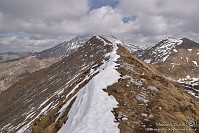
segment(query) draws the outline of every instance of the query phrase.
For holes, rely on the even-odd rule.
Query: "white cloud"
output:
[[[10,51],[10,50],[15,52],[22,51],[33,51],[31,50],[38,51],[44,50],[51,47],[52,47],[52,46],[62,42],[62,40],[54,39],[34,39],[34,37],[31,38],[26,36],[25,37],[12,35],[7,35],[9,36],[6,36],[2,38],[0,38],[0,52]]]
[[[56,40],[62,41],[67,39],[72,36],[91,33],[98,34],[111,34],[120,37],[120,38],[130,42],[151,43],[156,43],[165,36],[180,37],[188,37],[198,42],[199,28],[197,25],[199,22],[198,14],[199,10],[199,0],[147,0],[119,0],[118,4],[114,9],[110,6],[106,6],[90,11],[89,2],[91,0],[47,0],[49,1],[43,0],[5,0],[0,2],[0,35],[4,35],[0,39],[4,40],[0,45],[8,46],[19,45],[22,50],[26,44],[29,48],[38,49],[36,50],[46,48],[47,42],[50,44]],[[122,19],[128,16],[133,16],[133,19],[127,23],[123,23]],[[16,37],[14,42],[5,36],[10,33]],[[23,32],[22,37],[19,39],[20,32]]]
[[[115,10],[111,7],[107,6],[101,8],[93,10],[88,14],[88,16],[82,19],[79,24],[81,29],[84,29],[84,31],[89,32],[93,32],[101,34],[117,34],[126,33],[132,30],[137,28],[137,26],[132,23],[128,23],[124,24],[122,21],[123,16],[119,12]]]
[[[74,18],[84,14],[88,11],[88,0],[55,0],[47,0],[49,1],[43,0],[14,0],[16,1],[11,0],[8,0],[4,1],[0,1],[0,10],[3,14],[10,15],[14,17],[25,19],[38,19],[36,18],[43,19],[48,19],[53,20],[51,19],[59,20],[67,18]]]
[[[120,0],[119,2],[118,9],[123,13],[121,14],[130,15],[136,15],[139,20],[140,28],[139,33],[149,36],[151,35],[154,39],[156,38],[160,38],[157,36],[162,36],[167,35],[177,37],[177,36],[182,37],[182,35],[193,38],[194,40],[198,41],[198,39],[192,36],[189,35],[194,34],[198,34],[199,32],[199,28],[196,26],[199,21],[198,15],[197,15],[199,11],[199,1],[197,0],[188,0],[190,1],[184,0],[136,0]],[[184,32],[188,32],[185,35]]]

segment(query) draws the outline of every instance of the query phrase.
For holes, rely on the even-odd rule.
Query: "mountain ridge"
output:
[[[134,56],[125,48],[120,44],[114,44],[101,36],[94,36],[75,52],[49,67],[35,72],[25,79],[27,81],[20,81],[16,83],[0,95],[0,126],[1,132],[46,132],[50,133],[61,132],[71,132],[80,131],[91,132],[96,131],[100,132],[107,131],[111,131],[125,133],[133,132],[138,133],[144,132],[148,129],[157,129],[156,123],[182,123],[191,118],[195,120],[199,120],[199,102],[188,94],[177,85],[162,77],[154,67],[145,63]],[[191,127],[186,126],[193,133],[195,129],[199,129],[198,126]],[[91,107],[102,107],[102,113],[101,111]],[[108,107],[106,103],[114,104]],[[89,123],[88,125],[84,123]]]
[[[22,58],[15,57],[14,59],[10,60],[10,59],[1,63],[0,64],[0,71],[3,73],[0,73],[0,93],[5,90],[9,87],[14,83],[28,76],[33,72],[48,67],[73,53],[87,41],[91,38],[93,37],[92,33],[91,35],[86,35],[78,36],[70,40],[71,41],[66,41],[53,47],[40,52],[39,53],[31,54],[31,56],[27,56]],[[110,35],[102,35],[102,37],[113,42],[120,42],[132,52],[132,53],[138,49],[139,49],[139,47],[133,46],[131,46],[115,38],[114,36]]]

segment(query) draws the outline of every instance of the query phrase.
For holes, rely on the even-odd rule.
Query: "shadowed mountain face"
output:
[[[161,128],[161,123],[168,123],[170,128],[176,128],[174,123],[183,124],[183,128],[189,128],[192,133],[195,129],[199,130],[198,126],[188,126],[185,122],[190,119],[199,120],[199,102],[187,93],[179,86],[162,77],[160,73],[150,65],[146,64],[135,57],[118,42],[111,42],[100,36],[94,36],[75,52],[49,67],[33,73],[28,77],[16,83],[5,91],[0,94],[0,126],[1,132],[31,132],[36,133],[40,132],[53,133],[57,132],[60,133],[95,132],[102,132],[141,133],[153,129]]]

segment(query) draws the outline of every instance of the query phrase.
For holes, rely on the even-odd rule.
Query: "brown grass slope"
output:
[[[199,63],[199,44],[193,41],[186,38],[181,39],[183,40],[182,44],[178,45],[176,48],[177,52],[171,51],[171,53],[165,62],[159,62],[155,64],[154,64],[157,69],[167,77],[171,77],[173,79],[177,80],[181,78],[185,78],[188,75],[190,75],[190,77],[198,77],[199,75],[199,65],[198,67],[195,63],[196,61],[198,65]]]
[[[185,123],[190,119],[199,121],[199,102],[188,94],[182,89],[178,85],[174,84],[162,77],[160,73],[151,66],[145,63],[133,56],[123,47],[118,45],[118,53],[122,57],[117,61],[120,65],[118,69],[122,77],[119,82],[111,86],[109,86],[107,90],[104,90],[110,95],[114,96],[119,103],[119,107],[114,109],[113,112],[115,116],[115,122],[118,122],[121,133],[145,133],[147,129],[165,129],[172,130],[176,129],[177,130],[172,132],[175,132],[181,133],[183,129],[188,129],[192,131],[188,132],[194,132],[193,130],[195,129],[199,130],[198,126],[194,127],[190,127]],[[59,108],[56,108],[47,114],[42,116],[35,120],[32,124],[32,131],[35,133],[43,132],[48,133],[56,133],[59,129],[63,123],[67,122],[67,115],[74,101],[72,101],[61,118],[57,121],[53,120],[48,120],[53,116],[54,116]],[[84,86],[86,82],[84,82],[78,88],[70,97],[66,99],[65,103],[74,95]],[[140,98],[141,94],[145,94],[144,98],[147,102]],[[159,124],[166,124],[171,126],[162,126]],[[154,90],[149,88],[151,87],[156,89]],[[149,131],[152,132],[159,132],[157,131]],[[168,132],[166,131],[159,131],[162,132]]]
[[[195,127],[191,127],[187,126],[186,122],[190,119],[194,120],[199,121],[199,101],[198,101],[187,93],[177,85],[174,84],[164,78],[157,73],[154,68],[150,67],[144,63],[133,56],[122,47],[119,47],[118,53],[119,53],[121,57],[118,61],[120,65],[118,70],[122,76],[128,75],[128,78],[122,78],[119,82],[108,88],[108,93],[114,96],[119,103],[119,108],[114,109],[113,113],[115,114],[117,122],[119,122],[119,128],[121,129],[121,133],[145,133],[147,129],[162,129],[163,131],[159,131],[160,132],[168,132],[170,131],[165,131],[164,128],[171,129],[177,129],[173,131],[179,133],[184,132],[179,129],[190,129],[192,133],[195,128],[199,133],[199,124]],[[161,126],[157,124],[170,124],[170,126]],[[149,100],[147,102],[137,96],[143,96],[145,100]],[[156,89],[150,89],[153,85]],[[159,132],[157,130],[156,130],[150,132]]]
[[[76,84],[80,82],[84,78],[87,73],[88,75],[88,70],[92,65],[97,63],[101,59],[102,59],[105,54],[111,50],[111,47],[108,45],[105,46],[102,41],[93,36],[83,47],[81,47],[75,52],[69,56],[58,62],[54,64],[48,68],[35,72],[28,77],[16,83],[5,91],[0,94],[0,130],[9,123],[11,124],[5,128],[2,132],[15,132],[32,120],[38,115],[45,106],[52,102],[50,109],[55,109],[61,108],[62,103],[63,105],[64,98]],[[40,108],[38,107],[48,98],[50,98],[48,102]],[[55,119],[57,115],[55,114],[46,121],[51,121]],[[30,111],[33,112],[32,116],[26,119]],[[70,84],[67,83],[72,80]],[[46,127],[46,125],[43,126]]]
[[[41,60],[34,56],[29,56],[29,57],[17,59],[17,60],[0,63],[0,93],[5,90],[18,81],[28,76],[32,73],[41,69],[48,67],[53,64],[53,63],[57,61],[54,59],[45,59]]]

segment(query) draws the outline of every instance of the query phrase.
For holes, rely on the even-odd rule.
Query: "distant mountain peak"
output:
[[[151,63],[164,62],[172,52],[174,50],[175,52],[176,47],[182,44],[183,42],[183,40],[181,39],[177,39],[169,37],[167,37],[161,41],[157,44],[149,48],[144,51],[141,58],[144,60],[146,61],[144,62]]]
[[[183,41],[184,40],[180,39],[169,37],[167,37],[162,40],[162,41],[166,43],[167,45],[169,43],[178,45],[182,43]]]
[[[78,36],[69,41],[65,41],[53,47],[48,49],[41,52],[36,55],[39,58],[62,58],[67,56],[78,49],[80,47],[89,40],[92,36],[93,35],[80,35],[82,36]]]
[[[93,37],[97,37],[97,38],[105,41],[105,42],[121,44],[123,45],[131,51],[132,53],[136,51],[141,48],[134,45],[124,43],[123,41],[116,39],[116,37],[112,35],[101,35],[88,34],[84,35],[80,35],[74,38],[69,41],[65,41],[53,47],[46,50],[40,52],[36,54],[36,57],[40,58],[40,59],[55,58],[61,59],[68,56],[75,51],[80,47],[88,41]]]
[[[181,83],[185,83],[193,86],[193,82],[197,81],[197,84],[199,84],[198,72],[199,68],[198,63],[199,65],[199,44],[187,38],[178,39],[170,38],[172,37],[167,37],[161,41],[157,44],[145,50],[140,54],[139,58],[143,59],[145,62],[154,64],[158,70],[162,73],[168,78],[177,81]]]
[[[166,37],[162,40],[171,39],[177,39],[179,38],[175,38],[173,37],[170,36]]]

